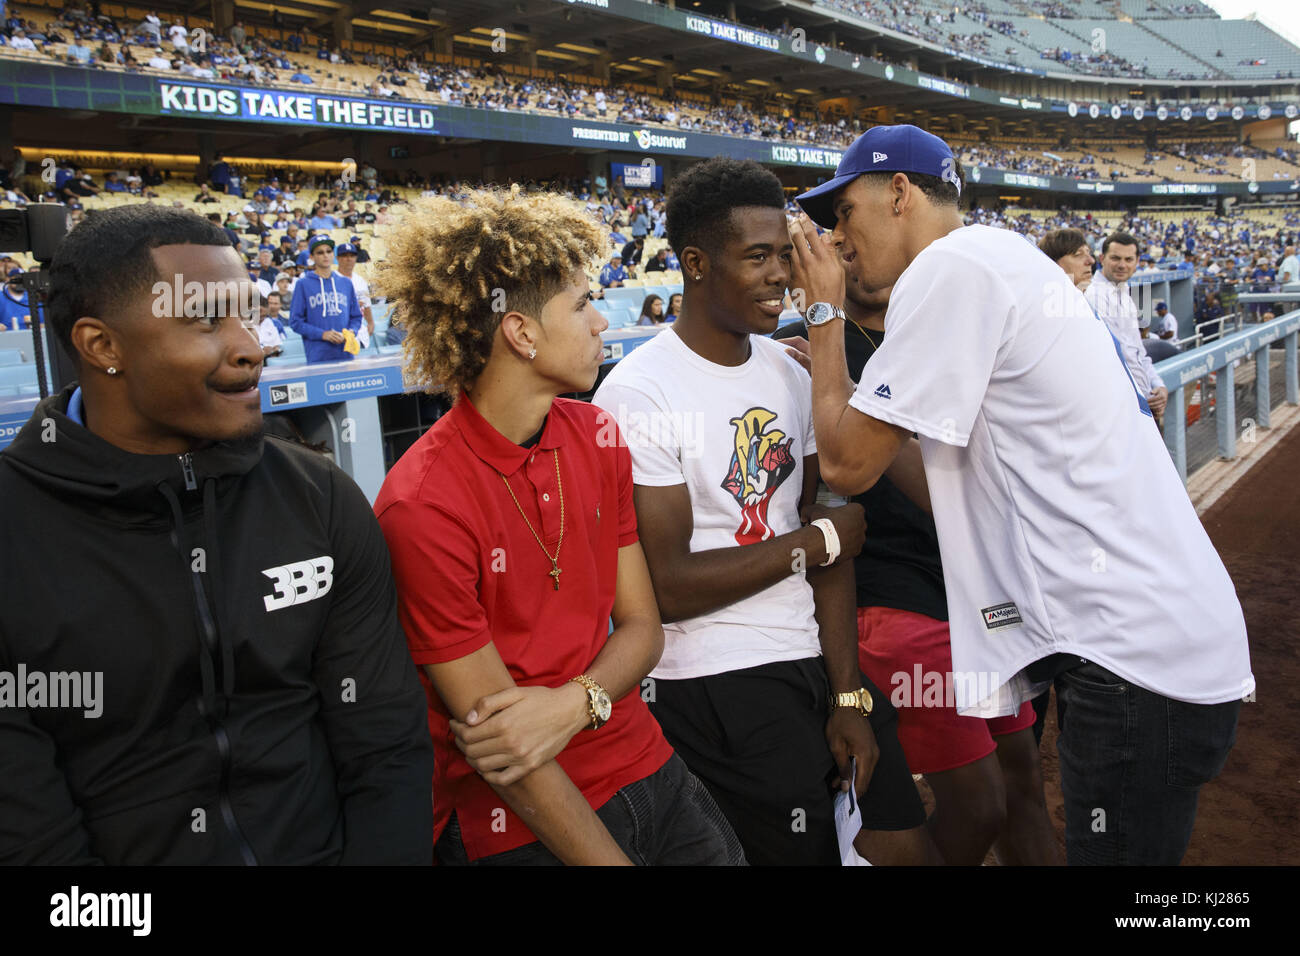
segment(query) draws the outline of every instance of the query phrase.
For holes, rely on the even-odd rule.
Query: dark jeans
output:
[[[624,787],[596,811],[597,815],[628,858],[637,865],[745,865],[745,859],[736,835],[704,786],[675,753],[658,772]],[[454,816],[434,848],[437,862],[443,865],[562,865],[561,861],[539,841],[469,862],[461,839],[458,821]]]
[[[1189,843],[1195,819],[1199,789],[1219,774],[1233,745],[1241,700],[1212,705],[1184,703],[1147,691],[1090,661],[1056,675],[1059,731],[1058,747],[1061,784],[1065,803],[1067,860],[1070,865],[1179,865]]]
[[[830,686],[821,657],[767,664],[698,678],[657,681],[655,700],[649,704],[667,739],[708,788],[734,828],[751,866],[840,865],[840,857],[834,819],[834,796],[829,783],[838,773],[825,734]],[[886,694],[861,675],[875,702],[870,722],[880,754],[868,787],[859,802],[864,830],[906,830],[924,825],[926,814],[897,736],[897,713]]]

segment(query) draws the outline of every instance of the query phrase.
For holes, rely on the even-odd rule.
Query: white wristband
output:
[[[840,543],[838,534],[832,521],[828,518],[819,518],[810,523],[822,531],[824,537],[827,554],[827,558],[820,566],[827,566],[833,564],[840,554]]]

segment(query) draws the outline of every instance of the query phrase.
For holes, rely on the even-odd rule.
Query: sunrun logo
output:
[[[658,148],[669,149],[685,150],[687,145],[687,138],[683,136],[667,136],[654,133],[648,130],[643,129],[636,131],[635,136],[638,146],[642,149]]]

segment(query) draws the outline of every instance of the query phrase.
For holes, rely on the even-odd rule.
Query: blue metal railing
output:
[[[1269,427],[1271,407],[1270,368],[1270,347],[1279,340],[1284,343],[1285,402],[1292,405],[1300,404],[1300,367],[1297,363],[1297,344],[1300,339],[1300,310],[1295,310],[1265,323],[1244,328],[1226,335],[1212,343],[1158,363],[1155,367],[1170,392],[1165,420],[1165,441],[1182,481],[1187,482],[1187,428],[1184,393],[1187,386],[1216,374],[1216,404],[1215,413],[1219,455],[1226,459],[1236,458],[1236,399],[1234,363],[1253,354],[1256,366],[1256,406],[1254,420],[1257,427]],[[1238,301],[1300,301],[1300,292],[1242,295]]]

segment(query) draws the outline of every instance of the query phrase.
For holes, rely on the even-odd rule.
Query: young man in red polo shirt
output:
[[[668,744],[637,690],[661,654],[664,634],[636,528],[630,458],[613,423],[590,404],[556,398],[592,388],[603,358],[600,334],[608,324],[591,304],[584,268],[605,246],[599,227],[558,197],[477,190],[462,205],[439,196],[416,206],[393,241],[375,282],[402,316],[408,374],[424,387],[447,390],[457,402],[393,467],[374,506],[391,551],[402,622],[425,684],[437,761],[434,783],[436,857],[442,863],[581,864],[712,864],[744,862],[738,841],[711,797]]]

